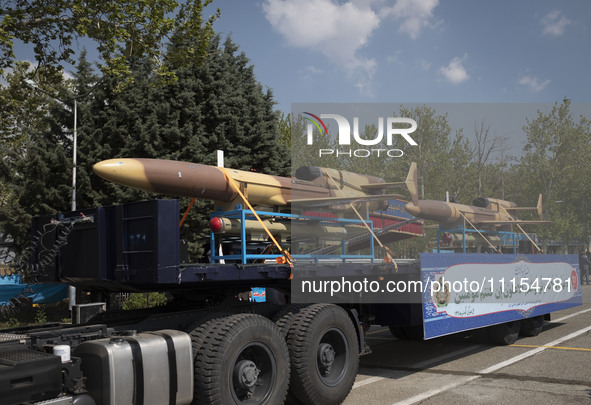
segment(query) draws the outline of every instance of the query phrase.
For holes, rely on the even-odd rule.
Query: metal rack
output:
[[[240,220],[240,233],[239,238],[240,250],[239,254],[222,255],[218,254],[218,250],[216,238],[216,234],[210,232],[211,263],[215,263],[221,260],[236,261],[243,264],[266,260],[275,260],[279,254],[253,253],[247,252],[247,231],[245,225],[247,219],[254,219],[255,215],[248,209],[244,209],[241,205],[237,205],[236,209],[231,211],[220,211],[210,214],[210,220],[216,217],[221,217]],[[332,226],[356,226],[365,227],[364,222],[373,232],[373,223],[369,220],[364,221],[359,219],[331,218],[297,214],[262,211],[255,211],[260,218],[266,219],[273,218],[282,220],[297,221],[305,221],[331,225]],[[370,254],[351,254],[347,252],[348,239],[345,237],[340,240],[340,254],[325,254],[313,252],[305,254],[293,253],[291,255],[295,260],[302,259],[308,261],[316,261],[323,259],[339,260],[343,262],[352,259],[368,259],[373,263],[375,251],[372,238],[369,244]]]

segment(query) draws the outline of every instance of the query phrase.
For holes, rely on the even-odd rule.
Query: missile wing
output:
[[[382,202],[391,199],[404,199],[405,196],[398,194],[379,194],[381,195],[376,195],[353,197],[335,197],[321,198],[299,199],[290,200],[291,204],[302,205],[311,208],[319,208],[347,204],[352,204],[360,202],[375,202],[373,201]]]

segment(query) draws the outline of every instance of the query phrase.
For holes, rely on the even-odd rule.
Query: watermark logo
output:
[[[336,121],[338,128],[338,137],[337,139],[339,146],[350,146],[352,143],[367,147],[383,145],[385,135],[386,146],[393,146],[395,137],[399,136],[411,146],[418,146],[417,142],[409,135],[417,129],[417,124],[415,120],[409,118],[397,117],[379,117],[376,135],[374,139],[366,139],[361,137],[359,130],[359,117],[353,117],[353,131],[348,119],[338,114],[320,114],[319,116],[308,112],[303,112],[310,117],[303,117],[309,122],[307,126],[306,141],[307,145],[314,145],[314,127],[317,128],[321,135],[329,136],[326,124],[323,120],[330,119]],[[401,149],[379,148],[346,149],[340,148],[334,149],[319,149],[318,153],[320,157],[330,155],[356,157],[384,156],[393,157],[400,157],[405,154]]]

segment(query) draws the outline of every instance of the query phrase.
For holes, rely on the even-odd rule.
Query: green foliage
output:
[[[544,215],[553,222],[550,226],[540,227],[538,234],[545,238],[565,240],[579,239],[588,243],[589,239],[591,216],[590,212],[591,186],[591,121],[581,116],[577,121],[570,112],[570,100],[566,99],[561,104],[556,103],[548,113],[538,112],[538,116],[532,119],[528,119],[524,129],[528,142],[524,148],[525,154],[521,159],[516,175],[520,179],[519,192],[516,196],[517,203],[527,199],[531,201],[533,196],[542,193],[544,197]]]
[[[128,299],[127,298],[121,307],[125,310],[131,310],[149,308],[165,305],[167,301],[165,294],[156,292],[149,293],[132,293]]]
[[[154,84],[160,79],[152,73],[151,61],[145,60],[137,61],[133,74],[134,86],[121,91],[117,90],[117,82],[111,79],[104,79],[81,109],[79,132],[79,198],[81,207],[104,205],[155,198],[168,198],[117,185],[97,177],[92,171],[92,166],[99,161],[119,157],[135,157],[169,159],[216,165],[216,149],[225,150],[225,167],[284,175],[289,173],[287,148],[277,141],[279,115],[273,110],[274,104],[272,93],[257,82],[248,59],[228,37],[221,45],[219,37],[214,37],[204,61],[190,60],[181,65],[171,64],[170,68],[178,78],[176,82],[161,87]],[[181,229],[182,237],[187,240],[193,261],[198,261],[205,254],[208,229],[208,215],[214,208],[210,201],[197,200]],[[183,212],[191,200],[183,197],[180,204]],[[175,52],[176,44],[171,44],[168,51]],[[182,44],[189,40],[183,36]]]
[[[19,250],[28,242],[31,216],[68,210],[71,190],[71,164],[72,142],[68,139],[72,126],[72,116],[67,107],[42,93],[33,90],[25,86],[24,79],[29,77],[29,64],[20,62],[13,73],[6,76],[8,84],[0,87],[0,99],[6,101],[5,108],[0,110],[0,149],[4,157],[0,167],[0,227],[5,235],[12,235]]]
[[[72,82],[57,83],[48,91],[67,102],[65,106],[42,93],[25,87],[22,81],[32,75],[25,63],[9,76],[8,86],[0,86],[0,97],[10,101],[0,116],[2,121],[0,146],[9,158],[0,167],[0,196],[5,203],[0,206],[0,226],[6,235],[12,235],[21,249],[28,243],[31,216],[68,211],[71,197],[72,115],[72,98],[77,97],[78,126],[77,207],[82,208],[109,205],[158,197],[171,198],[116,185],[99,178],[92,172],[92,166],[99,161],[119,157],[143,157],[180,160],[215,165],[215,150],[222,149],[226,154],[226,167],[285,175],[289,173],[287,147],[277,141],[279,119],[272,93],[257,82],[248,59],[228,37],[222,44],[219,37],[210,38],[204,56],[183,57],[178,48],[203,46],[205,34],[194,26],[179,28],[167,50],[166,67],[177,76],[177,81],[163,84],[160,76],[154,72],[154,60],[149,58],[134,58],[131,73],[134,85],[121,89],[119,78],[112,76],[97,77],[83,51]],[[208,227],[208,214],[214,209],[211,202],[198,200],[180,231],[188,241],[193,260],[198,262],[205,252],[204,244]],[[189,203],[189,199],[181,199],[182,211]]]
[[[81,38],[88,38],[95,41],[103,62],[100,66],[104,75],[124,78],[123,83],[130,83],[134,60],[143,57],[153,61],[153,67],[161,80],[174,79],[174,73],[169,71],[165,62],[166,56],[163,50],[167,39],[174,33],[179,36],[190,36],[198,39],[192,46],[177,49],[170,57],[176,61],[197,58],[203,59],[210,39],[213,34],[212,25],[219,15],[219,10],[206,20],[202,18],[203,9],[212,1],[189,0],[185,1],[167,0],[121,0],[109,1],[95,0],[52,1],[5,0],[0,7],[0,72],[14,63],[13,41],[19,40],[34,47],[35,57],[40,66],[55,76],[61,72],[61,62],[72,63],[76,42]]]
[[[35,312],[35,323],[39,325],[43,325],[43,324],[47,323],[47,317],[45,309],[42,305],[40,305],[36,307]]]
[[[397,175],[398,179],[404,179],[411,162],[417,162],[418,167],[419,195],[421,199],[436,199],[443,200],[447,191],[461,199],[465,196],[474,196],[467,186],[464,174],[470,160],[470,150],[468,142],[460,130],[453,130],[450,125],[446,114],[439,114],[432,108],[425,105],[413,108],[401,107],[396,116],[411,118],[417,122],[417,129],[412,135],[419,146],[406,149],[404,156],[397,161],[398,165],[392,169]]]

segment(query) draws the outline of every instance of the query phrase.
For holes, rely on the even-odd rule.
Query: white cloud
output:
[[[287,40],[288,44],[294,47],[311,49],[320,52],[330,61],[341,67],[363,95],[372,95],[372,79],[377,67],[377,60],[360,55],[360,51],[369,41],[372,34],[384,19],[392,17],[402,21],[398,30],[407,34],[412,38],[417,38],[423,28],[433,26],[433,11],[440,0],[396,0],[393,6],[383,6],[383,0],[351,0],[342,4],[336,0],[264,0],[263,9],[266,18],[277,31]]]
[[[453,84],[458,84],[463,82],[469,79],[469,75],[463,65],[464,61],[468,58],[466,53],[463,57],[454,57],[448,65],[441,67],[439,71],[447,81]]]
[[[301,48],[308,48],[319,51],[332,62],[340,65],[357,84],[362,86],[370,80],[375,72],[376,64],[375,59],[362,57],[357,52],[366,45],[372,33],[380,25],[380,19],[368,4],[348,2],[343,4],[336,4],[329,0],[266,0],[263,6],[265,16],[274,28],[285,37],[290,45]]]
[[[541,82],[539,80],[537,77],[529,76],[525,76],[520,79],[518,83],[527,87],[529,91],[534,92],[538,92],[544,89],[551,81],[549,80],[545,80]]]
[[[439,3],[439,0],[397,0],[392,7],[382,9],[380,14],[385,17],[390,15],[399,20],[403,20],[398,30],[409,35],[412,39],[416,39],[419,35],[423,28],[435,26],[434,19],[433,11]]]
[[[563,35],[567,26],[571,24],[572,21],[566,17],[561,15],[561,11],[556,10],[549,13],[544,17],[542,18],[541,22],[543,26],[543,35],[558,36]]]

